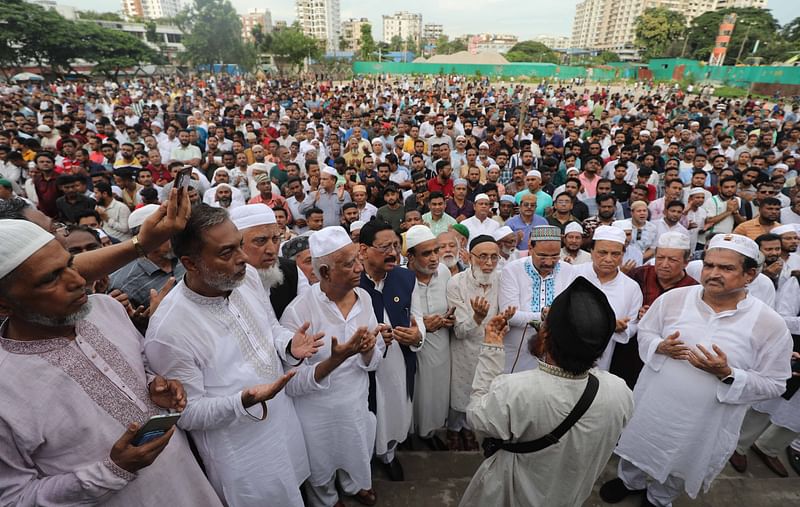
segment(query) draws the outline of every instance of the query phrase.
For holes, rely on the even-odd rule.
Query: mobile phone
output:
[[[184,188],[188,188],[191,177],[192,167],[190,166],[185,166],[180,169],[176,175],[174,187],[178,189]]]
[[[160,415],[153,416],[139,429],[134,437],[133,442],[133,446],[139,446],[157,438],[163,435],[172,427],[176,424],[181,415],[180,413],[174,413],[170,414]]]
[[[800,359],[792,359],[791,364],[791,368],[792,372],[800,372]]]
[[[453,316],[456,309],[455,307],[450,307],[444,315],[443,317],[446,319],[450,319]]]

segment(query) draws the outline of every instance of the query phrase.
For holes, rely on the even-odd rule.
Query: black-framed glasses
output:
[[[398,241],[393,243],[381,246],[375,245],[369,245],[370,247],[380,251],[387,254],[396,251],[400,250],[401,246]]]

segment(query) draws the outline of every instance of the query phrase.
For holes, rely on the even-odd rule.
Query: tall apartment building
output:
[[[729,7],[750,7],[767,8],[767,0],[585,0],[577,4],[572,30],[571,47],[576,48],[606,50],[618,52],[634,51],[635,19],[649,7],[663,7],[683,14],[688,21],[706,12]]]
[[[158,19],[172,17],[176,16],[181,9],[180,0],[123,0],[123,15],[127,18]]]
[[[408,40],[410,36],[417,43],[421,40],[423,33],[422,15],[417,13],[399,12],[392,15],[382,15],[383,25],[383,41],[389,43],[395,36],[399,36],[404,41]]]
[[[241,37],[243,41],[252,42],[254,38],[253,39],[252,31],[256,26],[260,26],[262,33],[266,34],[272,32],[272,23],[271,12],[267,9],[262,10],[255,8],[257,9],[252,9],[246,14],[240,16],[242,27]]]
[[[360,48],[362,26],[370,24],[369,18],[350,18],[350,19],[343,21],[341,25],[341,37],[346,43],[349,51],[358,51]]]
[[[340,0],[296,0],[296,18],[305,34],[324,42],[326,51],[332,52],[338,50],[339,38],[341,32],[340,13]]]
[[[444,34],[443,29],[443,25],[441,24],[428,23],[423,25],[423,40],[430,42],[434,42],[440,38]]]

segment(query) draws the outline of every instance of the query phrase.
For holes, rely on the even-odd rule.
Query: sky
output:
[[[478,0],[474,1],[454,0],[406,0],[396,5],[405,11],[422,14],[424,23],[442,23],[445,34],[452,36],[489,32],[494,33],[513,34],[524,40],[536,35],[570,35],[577,0],[541,1],[522,2],[518,0]],[[373,36],[378,40],[382,40],[382,15],[395,13],[399,9],[388,2],[367,2],[355,0],[340,0],[340,19],[368,17],[373,25]],[[295,0],[231,0],[236,10],[243,14],[252,8],[269,9],[272,14],[273,23],[278,20],[293,21],[295,14]],[[785,24],[800,15],[800,2],[796,0],[768,0],[768,7],[781,24]],[[115,11],[121,11],[121,0],[57,0],[61,4],[70,5],[82,10],[108,11],[111,5],[116,5]]]

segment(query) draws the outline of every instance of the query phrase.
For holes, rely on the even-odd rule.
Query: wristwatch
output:
[[[734,381],[734,376],[731,374],[721,379],[721,383],[722,382],[727,385],[731,385]]]

